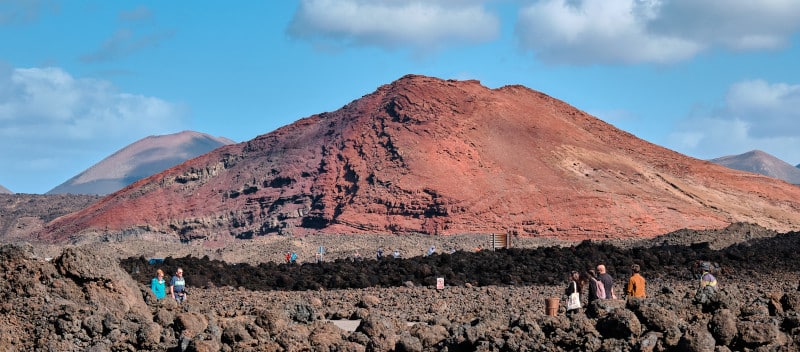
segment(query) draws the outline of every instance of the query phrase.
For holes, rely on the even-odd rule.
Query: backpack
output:
[[[592,279],[595,283],[596,290],[596,294],[597,298],[601,299],[605,299],[606,298],[606,294],[605,289],[603,284],[601,280]]]

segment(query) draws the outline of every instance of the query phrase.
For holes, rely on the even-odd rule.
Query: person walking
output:
[[[613,286],[614,284],[614,280],[612,276],[606,272],[606,268],[604,264],[597,265],[598,278],[603,284],[605,291],[606,296],[605,299],[617,299]]]
[[[605,299],[606,295],[603,283],[598,279],[596,271],[593,269],[589,269],[586,273],[588,285],[588,303],[591,303],[599,299]]]
[[[634,263],[631,268],[633,273],[629,280],[626,290],[627,297],[642,298],[646,297],[646,289],[645,287],[646,281],[640,273],[640,265]]]
[[[183,276],[183,268],[177,268],[175,276],[172,277],[170,283],[170,293],[172,297],[178,301],[178,303],[183,303],[187,298],[187,294],[185,278]]]
[[[701,262],[700,268],[702,272],[700,280],[700,288],[709,287],[716,291],[717,285],[717,281],[715,277],[711,272],[711,264],[708,262]]]
[[[576,271],[571,271],[569,279],[569,283],[565,289],[566,301],[566,311],[569,313],[574,312],[581,308],[580,293],[583,289],[583,285],[580,280],[580,274]]]
[[[158,300],[163,299],[166,295],[166,287],[165,289],[166,282],[164,277],[164,273],[161,269],[157,269],[157,273],[156,277],[151,280],[151,289],[154,294]]]
[[[718,285],[716,278],[711,272],[711,263],[707,262],[701,262],[700,267],[702,273],[700,277],[699,286],[693,300],[694,303],[704,304],[708,304],[717,293]]]

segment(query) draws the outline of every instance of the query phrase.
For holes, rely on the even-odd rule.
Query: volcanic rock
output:
[[[274,234],[299,236],[307,234],[408,233],[438,234],[491,233],[583,239],[652,237],[680,229],[718,229],[735,222],[755,223],[783,233],[800,227],[800,188],[765,176],[733,170],[709,162],[691,158],[637,138],[554,98],[519,85],[490,89],[475,81],[452,81],[410,74],[333,112],[314,115],[244,143],[226,146],[133,184],[83,210],[53,221],[38,236],[42,241],[84,241],[149,232],[174,235],[184,241],[200,239],[212,242]]]
[[[730,226],[727,233],[699,232],[691,238],[704,244],[719,236],[737,238],[741,241],[720,250],[691,244],[674,245],[659,237],[652,241],[657,245],[617,247],[604,242],[585,241],[575,246],[536,246],[494,250],[446,252],[402,258],[364,259],[334,258],[329,261],[294,264],[263,262],[256,265],[215,261],[206,257],[165,258],[154,263],[143,257],[117,260],[120,253],[111,242],[66,247],[60,255],[49,261],[34,257],[35,245],[0,245],[0,350],[117,351],[280,351],[318,350],[355,351],[519,351],[613,351],[791,351],[799,348],[800,314],[796,309],[798,275],[800,238],[797,232],[744,240],[756,227]],[[647,282],[647,298],[620,300],[599,300],[576,312],[564,313],[563,305],[554,317],[545,314],[545,299],[555,297],[563,302],[568,270],[591,268],[602,261],[621,287],[630,273],[630,262],[640,263]],[[153,300],[149,284],[156,268],[172,273],[176,267],[184,268],[191,298],[180,305],[170,298]],[[708,301],[719,302],[708,309],[694,302],[698,280],[696,263],[701,260],[714,262],[719,288]],[[355,315],[362,321],[356,329],[345,330],[330,320]],[[437,289],[436,278],[443,277],[447,285]],[[425,237],[444,242],[445,236]],[[386,241],[385,245],[393,249],[398,243]],[[520,245],[537,239],[519,239]],[[270,279],[277,287],[264,286]],[[393,236],[400,241],[409,236]]]
[[[49,262],[34,257],[30,246],[17,246],[5,245],[0,248],[0,267],[2,274],[0,289],[5,304],[0,321],[0,350],[33,350],[37,349],[66,350],[86,349],[99,343],[108,343],[117,347],[125,345],[142,349],[158,343],[161,327],[153,323],[150,311],[142,299],[139,286],[116,264],[116,260],[102,255],[91,254],[91,248],[66,249],[63,255]]]

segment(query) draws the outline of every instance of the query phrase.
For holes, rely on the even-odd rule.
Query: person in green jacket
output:
[[[165,284],[164,273],[161,269],[157,269],[157,276],[151,280],[151,290],[159,300],[165,297],[166,294],[165,289]]]

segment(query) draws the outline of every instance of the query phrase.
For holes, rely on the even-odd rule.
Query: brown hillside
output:
[[[314,115],[247,142],[226,146],[133,184],[82,211],[57,219],[41,234],[42,239],[58,241],[93,234],[129,234],[143,231],[173,233],[185,240],[195,238],[222,240],[278,233],[299,235],[307,233],[412,233],[446,234],[488,232],[569,238],[650,237],[683,228],[721,228],[732,222],[750,222],[783,232],[800,226],[800,188],[765,176],[732,170],[709,162],[691,158],[636,138],[559,100],[518,85],[489,90],[476,81],[448,81],[410,74],[331,113]]]
[[[77,175],[47,192],[47,194],[88,194],[105,195],[115,192],[140,179],[150,176],[221,146],[236,143],[231,140],[223,137],[216,137],[203,133],[192,131],[185,131],[173,134],[145,137],[121,149]]]

